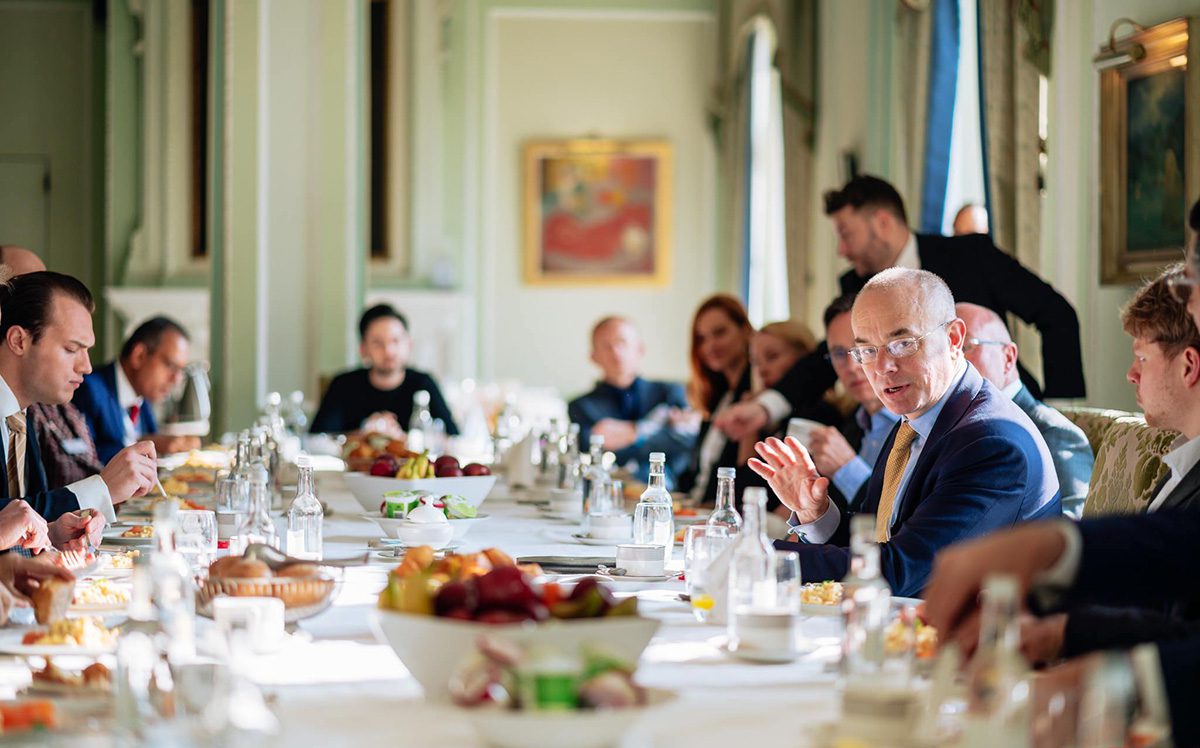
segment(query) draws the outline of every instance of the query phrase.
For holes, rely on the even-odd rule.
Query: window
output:
[[[951,235],[956,214],[966,204],[986,206],[979,82],[980,76],[976,0],[959,0],[959,37],[960,41],[951,143],[950,162],[942,222],[942,234]]]
[[[192,48],[191,89],[192,116],[190,181],[192,194],[191,207],[191,239],[190,252],[192,259],[204,259],[208,253],[208,191],[209,77],[210,0],[191,0],[191,40]]]
[[[775,29],[766,17],[758,16],[752,19],[745,60],[747,93],[745,106],[746,156],[743,175],[743,293],[751,322],[757,328],[767,322],[786,319],[790,316],[788,294],[784,199],[784,153],[782,107],[779,73],[773,65],[777,44]]]

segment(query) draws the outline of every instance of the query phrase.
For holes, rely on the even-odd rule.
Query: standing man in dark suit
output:
[[[91,431],[100,461],[108,461],[122,449],[142,440],[153,441],[157,453],[171,453],[200,447],[195,436],[158,436],[152,405],[163,401],[181,382],[189,358],[190,342],[186,329],[166,317],[155,317],[140,324],[125,342],[118,359],[100,367],[85,377],[72,402],[84,415]]]
[[[27,420],[27,409],[33,403],[67,403],[92,367],[87,352],[94,343],[91,314],[94,307],[90,292],[78,279],[52,272],[35,272],[16,277],[0,286],[0,441],[7,457],[0,468],[0,507],[22,498],[49,521],[60,519],[80,530],[92,531],[97,523],[72,513],[87,508],[110,522],[114,519],[113,504],[146,492],[156,480],[156,458],[152,444],[141,442],[119,452],[98,475],[50,491],[40,457],[38,428]]]
[[[914,596],[924,588],[937,551],[947,545],[1022,522],[1062,515],[1057,482],[1048,450],[1032,422],[1014,403],[985,381],[962,356],[965,326],[955,315],[953,297],[943,281],[928,271],[892,268],[875,276],[857,296],[851,317],[856,343],[850,355],[863,369],[884,406],[903,417],[885,446],[871,476],[863,513],[875,514],[883,575],[897,595]],[[799,551],[805,581],[841,579],[849,568],[849,513],[840,512],[828,497],[829,479],[819,474],[805,448],[791,437],[784,442],[772,438],[755,446],[762,459],[749,462],[794,514],[790,523],[800,542],[779,542],[776,546]]]
[[[1078,319],[1070,303],[1056,290],[995,246],[987,235],[978,234],[954,237],[914,234],[908,226],[904,203],[893,186],[874,176],[858,176],[841,188],[825,194],[825,211],[834,224],[838,237],[838,254],[854,266],[840,277],[841,293],[856,293],[873,275],[889,267],[918,268],[938,274],[950,288],[955,300],[980,304],[1004,316],[1010,313],[1035,326],[1042,336],[1042,357],[1045,385],[1043,389],[1022,369],[1022,378],[1036,398],[1076,398],[1085,396]],[[824,359],[824,345],[815,354],[801,360],[777,386],[759,396],[756,401],[729,410],[716,424],[732,438],[740,438],[790,410],[789,403],[809,401],[833,384],[835,374]]]
[[[1084,432],[1060,412],[1036,399],[1019,378],[1017,367],[1018,349],[1000,317],[987,308],[968,303],[957,303],[956,312],[966,325],[967,337],[963,347],[965,356],[984,378],[1009,397],[1029,416],[1043,437],[1051,454],[1058,479],[1064,514],[1076,519],[1081,517],[1094,464],[1092,449]],[[1186,324],[1191,327],[1190,319],[1179,305],[1173,303]]]

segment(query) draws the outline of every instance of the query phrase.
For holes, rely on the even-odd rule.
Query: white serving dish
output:
[[[363,514],[359,516],[374,521],[387,536],[397,538],[407,545],[420,545],[428,543],[409,542],[406,537],[414,537],[425,534],[420,528],[436,527],[440,526],[421,523],[416,523],[400,518],[387,518],[377,514]],[[447,520],[452,532],[450,540],[443,544],[459,540],[464,536],[472,526],[489,519],[489,514],[480,514],[473,518],[460,518]]]
[[[486,624],[376,609],[370,619],[379,637],[390,645],[406,668],[423,688],[427,700],[442,703],[450,701],[448,684],[466,658],[475,651],[477,638],[484,633],[500,636],[522,645],[534,644],[572,653],[585,643],[600,646],[613,655],[632,664],[636,662],[660,625],[658,620],[636,616],[551,621],[503,625]]]
[[[496,481],[496,475],[406,480],[373,476],[364,473],[348,472],[344,474],[346,483],[365,512],[378,512],[383,499],[383,494],[390,491],[409,490],[421,491],[439,495],[451,494],[460,496],[473,506],[477,508],[483,503]]]
[[[480,737],[487,745],[499,748],[598,748],[618,745],[623,734],[648,711],[674,700],[676,696],[672,691],[653,689],[648,691],[648,705],[626,709],[584,710],[568,712],[499,709],[493,708],[461,709],[457,711],[470,721]]]

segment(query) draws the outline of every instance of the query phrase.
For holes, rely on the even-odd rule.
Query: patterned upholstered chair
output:
[[[1086,433],[1096,458],[1083,514],[1085,518],[1105,515],[1141,513],[1148,506],[1155,488],[1169,470],[1160,458],[1169,450],[1177,434],[1148,426],[1140,415],[1117,410],[1088,408],[1062,409],[1062,412]]]

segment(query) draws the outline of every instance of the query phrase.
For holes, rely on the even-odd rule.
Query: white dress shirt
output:
[[[140,409],[146,407],[143,398],[137,394],[124,372],[122,364],[118,361],[115,366],[115,373],[118,401],[123,414],[124,436],[123,440],[124,446],[129,446],[135,443],[140,437],[137,424],[131,419],[129,411],[136,404],[139,408],[139,420],[140,418]]]
[[[92,509],[102,514],[109,523],[115,521],[116,517],[107,484],[98,474],[65,486],[76,496],[81,509]],[[7,457],[10,435],[6,420],[8,416],[22,411],[15,395],[8,384],[0,376],[0,448]]]
[[[1169,477],[1147,508],[1147,512],[1153,512],[1159,509],[1165,501],[1181,483],[1183,479],[1200,460],[1200,438],[1189,439],[1181,434],[1174,442],[1170,451],[1162,457],[1162,461],[1169,467],[1171,472]]]

